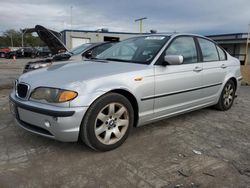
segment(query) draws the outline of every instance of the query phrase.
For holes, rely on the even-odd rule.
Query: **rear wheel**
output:
[[[1,52],[0,55],[1,58],[4,58],[5,57],[5,53],[3,52]]]
[[[83,141],[90,147],[96,150],[102,151],[106,151],[114,149],[119,146],[125,141],[128,136],[129,132],[133,125],[134,119],[134,114],[132,106],[129,100],[123,96],[119,94],[113,93],[108,93],[95,101],[89,108],[86,114],[83,122],[81,126],[80,136]]]
[[[215,107],[220,110],[225,111],[229,109],[230,109],[233,104],[235,97],[236,86],[235,85],[233,81],[231,80],[229,80],[225,85],[223,89],[219,100]]]

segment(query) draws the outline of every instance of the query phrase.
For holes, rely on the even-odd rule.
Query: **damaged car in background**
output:
[[[107,42],[89,43],[83,44],[74,48],[70,50],[69,51],[61,40],[60,41],[61,34],[55,31],[50,30],[42,26],[38,25],[36,25],[34,29],[29,29],[29,32],[36,32],[40,38],[48,47],[53,55],[52,57],[41,60],[34,61],[30,62],[27,63],[24,68],[23,73],[42,68],[49,66],[54,62],[61,61],[73,61],[85,59],[94,58],[105,50],[109,48],[114,44],[116,43],[112,42]]]

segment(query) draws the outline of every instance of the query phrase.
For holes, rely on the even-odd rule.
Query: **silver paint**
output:
[[[140,126],[163,118],[170,117],[175,115],[213,105],[218,102],[221,92],[226,82],[231,78],[235,78],[240,86],[240,64],[238,60],[227,54],[228,60],[205,63],[201,62],[191,64],[173,65],[165,66],[155,65],[155,63],[172,39],[183,34],[172,34],[170,39],[164,46],[149,65],[144,65],[132,63],[126,63],[110,61],[101,61],[103,62],[94,61],[63,63],[56,64],[50,67],[30,72],[20,76],[19,81],[29,84],[31,91],[38,87],[44,86],[72,90],[78,92],[78,97],[69,102],[57,104],[43,104],[33,101],[23,101],[15,96],[15,91],[12,92],[11,97],[15,100],[31,106],[35,106],[46,109],[65,110],[75,110],[76,112],[72,117],[61,117],[56,121],[53,117],[36,113],[22,109],[18,110],[20,115],[24,121],[35,124],[37,126],[41,126],[45,129],[49,129],[53,134],[52,138],[63,141],[77,141],[81,122],[89,106],[98,98],[108,92],[119,89],[129,92],[135,97],[138,105],[138,114],[139,120],[136,126]],[[179,94],[166,96],[167,97],[154,98],[155,96],[180,92]],[[222,83],[213,87],[209,87],[197,90],[194,89],[219,83]],[[50,128],[44,126],[46,119],[52,123]],[[134,80],[139,77],[143,78],[140,82]],[[140,99],[152,97],[149,101]],[[181,92],[190,89],[195,90],[188,92]]]

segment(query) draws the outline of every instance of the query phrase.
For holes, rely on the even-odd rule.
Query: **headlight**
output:
[[[36,88],[32,93],[30,98],[32,99],[39,100],[44,100],[50,103],[60,103],[70,101],[77,97],[77,92],[66,90],[53,88],[39,87],[40,88]]]
[[[52,64],[50,63],[33,63],[35,64],[30,64],[29,67],[31,69],[37,69],[47,67]]]

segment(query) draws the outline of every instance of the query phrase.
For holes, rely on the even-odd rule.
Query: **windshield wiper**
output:
[[[106,58],[105,60],[115,61],[126,62],[132,63],[145,64],[145,62],[138,61],[134,60],[129,60],[114,58]]]
[[[94,57],[92,57],[88,59],[83,60],[86,61],[91,61],[102,62],[106,63],[109,62],[105,59],[101,59]]]
[[[106,58],[105,60],[115,61],[128,62],[133,62],[130,60],[121,59],[115,58]]]

